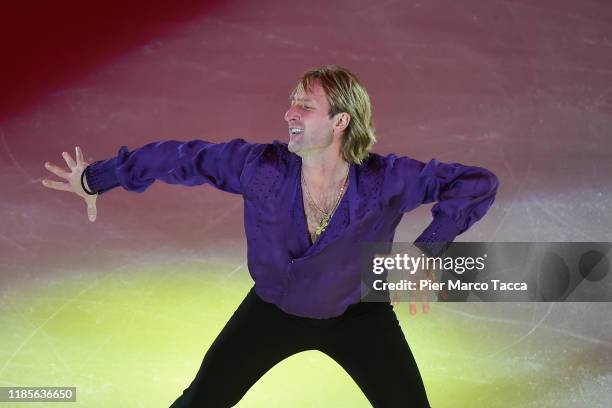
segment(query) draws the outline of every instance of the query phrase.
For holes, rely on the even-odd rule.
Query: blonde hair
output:
[[[291,94],[292,98],[299,91],[311,90],[313,85],[318,82],[324,90],[330,106],[329,114],[330,118],[341,112],[346,112],[350,117],[349,123],[342,136],[343,137],[341,151],[344,161],[360,164],[368,155],[376,140],[375,130],[372,118],[371,105],[369,95],[357,77],[347,69],[333,65],[327,65],[305,71]]]

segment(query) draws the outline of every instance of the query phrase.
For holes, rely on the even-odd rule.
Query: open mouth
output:
[[[291,127],[293,128],[289,128],[289,132],[290,136],[295,136],[303,133],[305,129],[297,128]]]

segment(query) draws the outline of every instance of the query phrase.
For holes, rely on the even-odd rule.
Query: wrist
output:
[[[82,188],[86,194],[91,195],[96,195],[97,193],[90,191],[89,186],[87,183],[86,178],[86,169],[88,168],[85,168],[82,173],[81,176],[81,184]]]

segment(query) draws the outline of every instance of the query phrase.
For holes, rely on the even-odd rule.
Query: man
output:
[[[255,382],[277,363],[296,353],[307,350],[319,350],[337,361],[356,382],[375,407],[429,407],[427,396],[416,364],[391,305],[387,302],[371,303],[361,301],[362,290],[357,252],[363,242],[392,242],[396,227],[405,213],[424,203],[436,202],[432,209],[433,221],[415,242],[428,255],[439,255],[451,241],[483,216],[494,201],[498,185],[496,176],[484,168],[443,163],[433,159],[426,164],[408,157],[382,156],[369,152],[376,141],[368,94],[354,74],[340,67],[326,66],[305,72],[291,95],[291,105],[285,116],[289,131],[289,143],[256,144],[237,139],[225,143],[164,141],[151,143],[131,152],[123,145],[117,157],[87,165],[78,146],[76,163],[66,152],[65,157],[72,172],[68,173],[53,165],[46,167],[56,175],[68,179],[69,183],[42,181],[47,187],[74,192],[86,198],[90,220],[96,220],[95,197],[119,185],[129,191],[143,192],[156,180],[174,184],[193,185],[210,184],[222,190],[243,195],[249,271],[256,283],[207,352],[195,379],[171,407],[226,407],[235,405]]]

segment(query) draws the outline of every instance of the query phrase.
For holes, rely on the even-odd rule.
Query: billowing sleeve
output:
[[[179,184],[190,186],[209,184],[224,191],[241,194],[244,179],[248,177],[249,166],[265,148],[264,144],[249,143],[242,139],[235,139],[224,143],[214,143],[201,140],[193,140],[185,142],[170,140],[149,143],[130,152],[126,145],[120,148],[117,156],[90,164],[85,170],[85,174],[89,188],[92,192],[103,193],[119,185],[128,191],[143,192],[157,179],[169,184]]]
[[[433,159],[426,163],[407,157],[397,157],[391,154],[387,159],[387,174],[393,199],[398,203],[401,211],[406,212],[426,203],[436,202],[431,210],[434,219],[416,240],[414,244],[429,255],[436,256],[444,252],[456,236],[464,232],[473,224],[484,216],[493,203],[499,186],[499,181],[495,174],[484,168],[456,163],[446,163]]]

